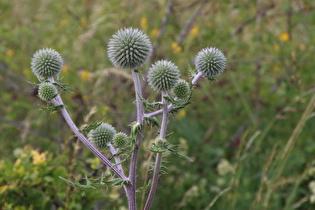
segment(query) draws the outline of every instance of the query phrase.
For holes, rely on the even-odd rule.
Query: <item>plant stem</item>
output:
[[[156,156],[155,165],[153,174],[152,183],[148,197],[144,208],[145,210],[149,210],[151,207],[157,188],[159,175],[162,159],[162,153],[157,153]],[[163,106],[162,110],[163,110],[162,116],[162,120],[160,132],[160,137],[161,139],[165,139],[167,127],[168,119],[168,110],[169,112],[167,101],[164,97],[168,95],[167,94],[166,92],[162,92],[162,100]]]
[[[114,155],[114,159],[118,169],[124,174],[123,169],[121,163],[120,165],[121,160],[119,156],[115,156],[118,152],[111,143],[108,144],[111,154]]]
[[[123,180],[130,180],[116,167],[101,153],[86,139],[82,133],[80,133],[77,127],[72,120],[67,111],[65,107],[60,108],[60,110],[63,117],[69,126],[70,128],[81,141],[84,144],[99,158],[100,158],[102,162],[112,170],[117,176]],[[62,99],[61,98],[59,94],[53,101],[52,101],[54,105],[63,105]]]
[[[103,154],[98,151],[98,149],[93,146],[78,129],[74,122],[72,120],[65,107],[64,106],[60,108],[60,112],[70,128],[81,141],[84,144],[107,166],[120,178],[125,181],[129,180],[124,174],[107,159]],[[64,105],[64,104],[59,94],[58,94],[56,98],[52,100],[52,103],[55,105]],[[54,79],[53,78],[49,78],[50,82],[54,83]]]
[[[142,136],[138,133],[137,138],[135,144],[134,150],[131,157],[130,163],[129,176],[130,181],[131,179],[131,184],[130,188],[126,191],[128,199],[128,203],[129,209],[136,209],[136,175],[138,156],[140,147],[142,140]],[[142,102],[139,97],[142,97],[141,84],[138,72],[136,70],[132,70],[132,73],[134,84],[136,98],[137,118],[137,123],[142,124],[143,124],[144,111],[143,107]],[[141,134],[142,130],[141,128],[140,132]]]

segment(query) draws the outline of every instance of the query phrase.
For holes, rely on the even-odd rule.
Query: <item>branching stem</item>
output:
[[[152,202],[156,192],[157,188],[159,175],[162,159],[162,153],[157,153],[156,156],[155,165],[153,174],[152,183],[148,197],[144,208],[145,210],[149,210],[151,208]],[[167,100],[163,97],[167,96],[167,93],[166,92],[162,92],[162,101],[163,105],[162,112],[162,120],[160,132],[160,136],[158,136],[162,139],[165,139],[167,127],[168,119],[168,107]]]

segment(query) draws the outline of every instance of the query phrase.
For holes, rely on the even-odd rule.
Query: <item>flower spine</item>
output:
[[[180,99],[184,99],[188,97],[190,93],[190,87],[188,82],[184,80],[180,79],[175,86],[172,91],[175,97],[179,98]]]
[[[114,137],[112,142],[113,142],[114,147],[118,148],[122,148],[126,147],[129,143],[127,135],[124,133],[121,132],[117,133]]]
[[[108,56],[113,65],[118,68],[127,69],[137,69],[143,66],[144,64],[150,56],[152,52],[152,45],[147,35],[144,34],[141,30],[137,29],[129,28],[119,30],[116,34],[114,34],[112,39],[110,39],[108,46]]]
[[[219,75],[224,71],[226,63],[226,59],[223,53],[218,49],[214,47],[209,47],[211,48],[206,48],[201,50],[197,55],[195,59],[195,63],[197,71],[202,73],[202,76],[211,79]]]
[[[168,91],[172,89],[176,84],[178,81],[180,76],[178,67],[173,63],[169,61],[163,60],[159,60],[161,61],[158,61],[154,64],[152,66],[149,70],[148,75],[148,80],[150,87],[157,91]]]
[[[46,82],[39,84],[38,95],[42,100],[46,101],[50,101],[58,95],[58,91],[56,87],[53,84]]]
[[[60,72],[62,68],[63,64],[63,62],[62,58],[58,52],[53,49],[45,48],[47,49],[41,49],[36,52],[33,56],[31,63],[31,68],[34,74],[41,80],[51,77],[57,76]]]
[[[115,128],[111,125],[107,123],[103,123],[96,128],[92,130],[88,133],[88,140],[96,147],[100,150],[104,150],[107,146],[107,144],[111,142],[116,133],[116,132]]]

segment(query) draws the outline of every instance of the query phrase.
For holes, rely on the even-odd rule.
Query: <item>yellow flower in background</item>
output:
[[[69,72],[68,71],[68,66],[66,65],[65,64],[62,68],[62,72],[65,73]]]
[[[157,28],[153,29],[151,32],[152,36],[156,37],[158,35],[159,31]]]
[[[103,115],[105,115],[110,111],[110,107],[106,106],[103,108]]]
[[[142,17],[140,21],[141,28],[145,31],[146,29],[147,31],[148,26],[147,22],[148,24],[148,21],[146,17]]]
[[[283,32],[282,34],[281,32],[280,39],[283,43],[284,42],[289,41],[290,37],[289,33],[285,32]]]
[[[99,166],[101,163],[101,162],[99,158],[96,157],[92,159],[91,163],[91,167],[92,169],[96,169],[98,165]]]
[[[176,43],[172,43],[171,47],[174,53],[177,54],[181,52],[182,51],[182,47],[180,46]]]
[[[199,26],[196,26],[192,27],[189,33],[190,36],[192,37],[196,37],[199,33]]]
[[[32,150],[31,153],[33,157],[33,164],[36,165],[40,165],[44,163],[45,163],[46,159],[46,154],[44,153],[39,153],[38,151],[34,150]]]
[[[273,68],[273,72],[277,73],[280,72],[280,67],[278,65],[274,65]]]
[[[68,24],[69,20],[68,22],[68,19],[63,19],[60,21],[60,25],[64,26]]]
[[[80,20],[80,24],[83,28],[84,27],[87,25],[87,21],[86,17],[81,17]]]
[[[89,80],[90,76],[90,75],[89,71],[85,70],[81,72],[81,78],[84,82],[85,81]]]
[[[178,117],[176,118],[180,119],[184,118],[186,115],[186,111],[183,109],[181,109],[178,114]]]
[[[10,58],[11,57],[13,57],[15,53],[14,50],[10,50],[12,49],[8,50],[7,49],[6,56]]]
[[[276,43],[273,47],[273,48],[275,51],[279,51],[280,50],[280,46],[277,44]]]
[[[27,68],[25,69],[23,69],[23,75],[27,78],[30,76],[31,72],[31,70]]]

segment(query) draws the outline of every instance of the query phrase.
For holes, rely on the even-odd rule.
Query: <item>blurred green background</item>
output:
[[[61,95],[76,125],[82,126],[87,123],[103,120],[114,125],[117,130],[129,132],[129,124],[134,120],[134,93],[130,72],[113,68],[107,57],[106,49],[109,39],[118,29],[131,26],[142,29],[157,46],[152,62],[161,59],[171,60],[179,66],[183,78],[189,81],[188,66],[194,67],[194,57],[202,48],[214,46],[222,50],[227,58],[227,69],[214,83],[203,79],[198,82],[190,106],[171,118],[168,131],[174,131],[170,142],[179,145],[180,151],[193,159],[193,164],[170,154],[167,158],[167,174],[161,176],[158,192],[151,209],[315,209],[315,73],[315,2],[311,0],[230,0],[214,1],[154,0],[150,1],[104,0],[0,0],[0,209],[126,209],[126,199],[121,188],[112,187],[96,190],[73,189],[60,180],[58,175],[71,180],[82,178],[98,166],[99,162],[73,135],[59,114],[51,114],[40,111],[40,105],[44,105],[36,95],[36,90],[27,82],[38,82],[30,68],[31,56],[40,48],[54,48],[61,54],[65,62],[60,78],[62,82],[68,84],[73,93]],[[143,186],[147,178],[151,157],[148,149],[157,130],[146,129],[138,173],[139,187]],[[149,87],[145,87],[145,96],[154,101],[157,96]],[[145,191],[139,190],[138,205],[142,207]],[[142,69],[144,77],[149,64]],[[166,24],[161,23],[165,16]]]

